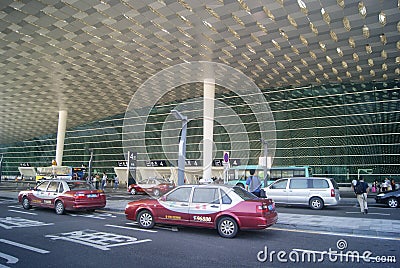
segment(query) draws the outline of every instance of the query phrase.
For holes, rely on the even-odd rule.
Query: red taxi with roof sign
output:
[[[103,190],[97,190],[90,184],[85,181],[54,179],[52,180],[43,180],[35,187],[31,190],[21,191],[18,196],[18,200],[25,209],[29,209],[33,206],[38,207],[50,208],[55,209],[55,212],[60,215],[64,213],[67,209],[69,211],[76,210],[93,210],[103,208],[106,206],[106,197]]]
[[[271,199],[259,198],[240,187],[232,187],[225,185],[184,185],[176,188],[168,193],[157,199],[144,199],[135,201],[128,203],[125,209],[126,218],[130,220],[137,221],[140,227],[148,229],[152,228],[156,223],[211,228],[217,229],[219,234],[223,237],[228,238],[234,238],[239,230],[254,229],[264,229],[276,223],[278,218],[274,203]]]

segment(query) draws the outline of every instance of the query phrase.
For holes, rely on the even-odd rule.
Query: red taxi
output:
[[[60,215],[64,213],[67,209],[68,211],[77,210],[93,210],[103,208],[106,206],[106,197],[103,190],[97,190],[90,184],[85,181],[55,179],[53,180],[44,180],[31,190],[21,191],[18,195],[18,200],[25,209],[29,209],[33,206],[38,207],[50,208],[55,209],[55,212]]]
[[[232,187],[225,185],[184,185],[176,188],[168,193],[157,199],[144,199],[135,201],[128,203],[125,209],[126,218],[130,220],[137,221],[140,227],[148,229],[152,228],[156,223],[211,228],[217,229],[219,234],[223,237],[228,238],[234,238],[239,230],[252,229],[264,229],[276,223],[278,218],[274,203],[271,199],[259,198],[240,187]]]
[[[174,184],[164,179],[156,178],[149,178],[144,180],[143,180],[138,183],[130,184],[128,187],[128,192],[129,192],[133,195],[140,193],[145,193],[153,195],[157,197],[163,194],[164,194],[174,188],[175,186]]]

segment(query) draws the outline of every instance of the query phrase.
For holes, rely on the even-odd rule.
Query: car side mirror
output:
[[[162,201],[166,201],[166,196],[164,195],[159,198],[161,202]]]

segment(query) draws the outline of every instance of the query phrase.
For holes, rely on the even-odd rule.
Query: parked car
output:
[[[321,209],[325,206],[337,205],[340,200],[340,196],[339,187],[335,180],[330,178],[306,177],[296,177],[292,178],[287,178],[279,179],[269,186],[264,188],[267,197],[272,199],[277,203],[287,204],[306,205],[313,209]]]
[[[156,178],[148,178],[137,183],[131,184],[128,187],[128,192],[129,192],[133,195],[140,193],[147,193],[153,195],[157,197],[173,189],[175,186],[174,184],[164,179]]]
[[[396,208],[399,206],[400,200],[400,189],[397,189],[397,190],[380,193],[376,195],[375,199],[377,203],[386,204],[390,207],[392,208]]]
[[[209,228],[217,229],[219,234],[223,237],[228,238],[234,238],[239,230],[252,229],[264,229],[276,223],[278,218],[274,203],[271,199],[259,198],[240,187],[233,187],[225,185],[182,185],[157,199],[146,199],[129,202],[125,209],[126,218],[130,220],[137,221],[141,228],[149,229],[158,223]]]
[[[103,208],[106,206],[106,196],[102,190],[97,190],[90,184],[85,181],[54,179],[52,180],[41,180],[36,187],[30,190],[21,191],[18,195],[18,200],[25,209],[29,209],[33,206],[38,207],[50,208],[55,209],[56,214],[64,214],[65,211],[82,210],[93,210]]]

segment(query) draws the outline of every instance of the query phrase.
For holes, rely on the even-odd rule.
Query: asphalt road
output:
[[[13,200],[0,200],[0,267],[202,267],[291,267],[295,264],[300,267],[318,267],[322,265],[328,267],[398,267],[400,256],[398,239],[381,239],[361,237],[354,235],[332,235],[311,231],[284,230],[273,227],[265,230],[240,232],[236,239],[222,239],[215,230],[161,226],[148,230],[139,229],[134,222],[128,221],[122,213],[105,211],[70,213],[59,216],[53,210],[37,209],[25,210]],[[356,255],[368,257],[370,259],[361,259],[357,262]]]

